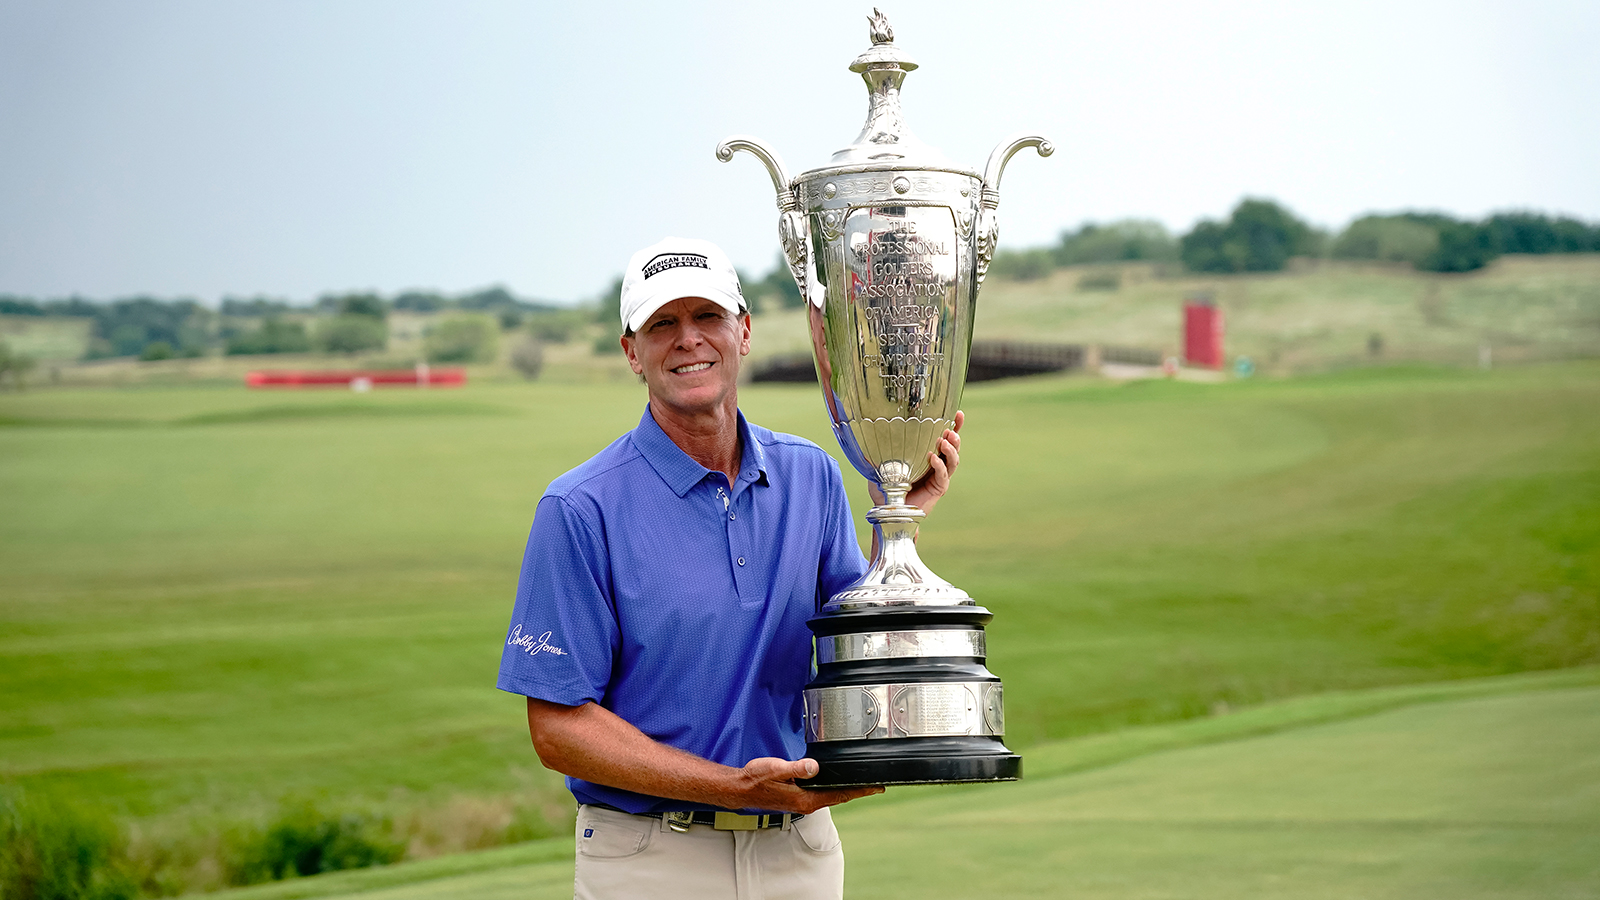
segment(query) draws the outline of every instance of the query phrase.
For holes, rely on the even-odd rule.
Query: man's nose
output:
[[[692,322],[682,323],[678,335],[678,344],[685,348],[691,348],[704,343],[704,334],[698,323]]]

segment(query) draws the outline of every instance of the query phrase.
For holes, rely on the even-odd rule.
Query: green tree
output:
[[[573,335],[585,322],[586,318],[580,310],[569,309],[539,309],[530,313],[527,322],[528,331],[539,341],[545,343],[563,344],[569,341]]]
[[[741,277],[744,293],[748,303],[753,311],[760,311],[772,306],[783,309],[795,309],[803,307],[805,302],[791,272],[787,261],[780,251],[775,261],[773,268],[756,281]]]
[[[215,314],[192,300],[164,301],[149,297],[137,297],[104,304],[88,305],[95,318],[94,337],[90,351],[91,357],[142,355],[152,344],[164,343],[173,355],[199,356],[208,344]]]
[[[450,306],[450,301],[439,293],[430,291],[419,291],[415,290],[405,292],[396,297],[392,303],[393,309],[420,312],[433,312]]]
[[[1280,271],[1292,256],[1314,255],[1320,251],[1321,235],[1281,206],[1269,200],[1246,198],[1235,208],[1226,224],[1204,220],[1180,240],[1181,257],[1185,265],[1195,271],[1221,272]]]
[[[1333,245],[1332,257],[1343,259],[1363,259],[1412,263],[1418,266],[1438,250],[1439,234],[1437,228],[1402,216],[1368,215],[1356,220],[1339,235]]]
[[[353,353],[383,349],[387,343],[387,327],[384,320],[358,314],[354,315],[341,315],[321,320],[316,329],[315,344],[318,349],[332,353]]]
[[[499,330],[494,319],[483,316],[458,315],[445,319],[429,328],[424,337],[424,350],[426,358],[431,362],[467,363],[472,362],[492,362],[497,355]]]
[[[1493,236],[1486,227],[1469,222],[1450,221],[1438,225],[1438,248],[1419,263],[1418,268],[1439,272],[1464,272],[1481,268],[1499,256],[1493,245]]]
[[[1153,220],[1125,219],[1102,225],[1086,223],[1076,230],[1063,232],[1057,246],[1051,251],[1055,264],[1061,266],[1126,261],[1176,261],[1178,257],[1178,243],[1162,224]]]
[[[1054,270],[1054,260],[1051,250],[1039,248],[1001,252],[996,253],[987,272],[994,277],[1017,281],[1028,281],[1046,278]]]
[[[292,309],[287,302],[263,297],[258,297],[247,299],[229,297],[222,300],[220,311],[221,315],[227,317],[248,317],[252,318],[277,316],[289,313]]]
[[[35,367],[36,362],[32,357],[16,352],[4,341],[0,341],[0,386],[4,385],[8,374],[18,390],[23,389],[26,385],[26,376]],[[0,897],[6,896],[0,892]]]
[[[1600,252],[1600,224],[1592,225],[1567,217],[1552,218],[1544,214],[1528,212],[1506,212],[1493,215],[1484,224],[1490,235],[1493,247],[1498,253],[1535,254]]]
[[[233,336],[227,344],[226,353],[230,355],[241,355],[287,353],[302,353],[311,350],[311,342],[303,323],[268,317],[257,330]]]
[[[166,342],[158,340],[146,345],[139,357],[141,361],[156,361],[174,358],[177,354],[173,347]]]
[[[455,304],[462,310],[483,311],[517,310],[524,305],[503,286],[494,286],[461,296]]]
[[[601,325],[608,328],[616,327],[620,332],[620,299],[623,277],[617,276],[607,288],[596,297],[595,321]]]

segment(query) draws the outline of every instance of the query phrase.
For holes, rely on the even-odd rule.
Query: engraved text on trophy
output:
[[[851,306],[856,310],[859,351],[866,379],[877,378],[882,395],[914,414],[937,386],[929,382],[942,369],[949,318],[956,303],[958,259],[954,218],[949,208],[940,206],[879,206],[850,209],[845,222],[845,257]]]

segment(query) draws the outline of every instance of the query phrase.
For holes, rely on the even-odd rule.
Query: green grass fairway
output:
[[[849,815],[849,894],[856,897],[1315,898],[1593,898],[1600,885],[1600,689],[1590,687],[1406,708],[1354,721],[1313,727],[1233,743],[1164,753],[1102,770],[985,790],[940,795]]]
[[[863,898],[1071,897],[1094,898],[1440,898],[1588,898],[1600,891],[1600,686],[1600,672],[1589,670],[1586,686],[1531,691],[1513,682],[1494,696],[1402,707],[1366,717],[1149,755],[1084,772],[1031,777],[1021,783],[973,789],[902,789],[839,809],[837,816],[848,852],[847,896]],[[502,865],[451,877],[404,865],[389,873],[354,873],[229,893],[225,900],[287,900],[292,897],[359,897],[377,900],[556,898],[571,896],[570,840],[553,840],[521,852],[545,854],[537,863]],[[1042,748],[1046,755],[1072,758],[1083,740]],[[1290,703],[1261,717],[1315,708],[1315,703]],[[1360,696],[1325,702],[1349,708]],[[1375,703],[1394,692],[1372,691]]]
[[[39,391],[0,397],[0,784],[100,805],[134,825],[141,846],[199,846],[221,826],[262,821],[286,796],[390,814],[421,856],[493,844],[515,806],[542,811],[552,834],[565,830],[569,797],[529,750],[519,700],[491,689],[523,544],[537,497],[551,479],[635,424],[644,404],[638,384],[475,385],[462,391],[268,394],[221,386]],[[1146,724],[1175,722],[1291,696],[1600,663],[1600,363],[1479,370],[1392,369],[1210,386],[1055,378],[974,385],[965,394],[969,423],[957,487],[923,529],[924,559],[995,612],[989,666],[1007,682],[1009,741],[1019,748]],[[748,387],[741,397],[753,420],[833,446],[815,388]]]

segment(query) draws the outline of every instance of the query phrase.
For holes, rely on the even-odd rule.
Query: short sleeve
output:
[[[497,686],[505,691],[569,706],[600,701],[604,696],[618,642],[618,630],[612,595],[608,555],[596,531],[563,496],[545,495],[537,507],[521,569],[514,608],[502,656]]]
[[[835,594],[855,584],[866,572],[867,564],[857,542],[853,518],[844,490],[840,470],[831,457],[827,457],[825,482],[827,491],[822,510],[824,516],[822,550],[818,574],[818,592],[817,605],[819,609]]]

